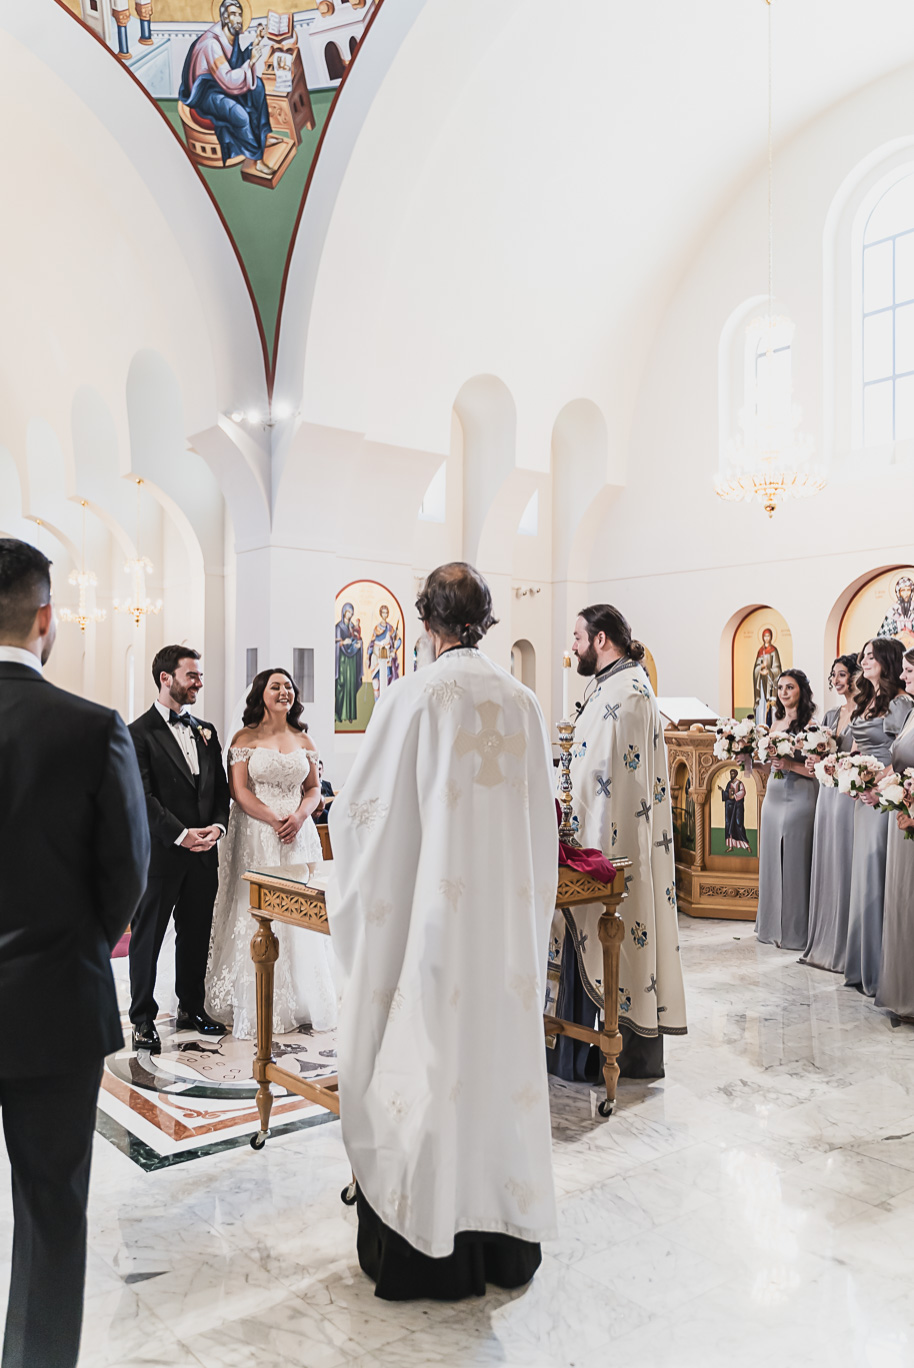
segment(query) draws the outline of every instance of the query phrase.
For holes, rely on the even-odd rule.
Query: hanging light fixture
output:
[[[97,586],[97,579],[94,573],[86,569],[86,517],[87,501],[81,499],[82,515],[82,544],[80,570],[71,571],[68,582],[78,588],[78,604],[76,610],[62,608],[59,614],[61,621],[78,625],[81,632],[85,633],[87,626],[93,623],[99,623],[105,620],[106,610],[96,609],[89,611],[87,601],[87,590]],[[38,528],[42,523],[38,519]]]
[[[744,410],[740,416],[741,434],[731,445],[728,469],[715,486],[718,497],[728,501],[759,501],[770,518],[785,499],[810,497],[822,491],[826,482],[823,468],[812,463],[816,448],[812,437],[799,431],[802,414],[800,406],[791,404],[789,390],[779,404],[775,397],[774,353],[790,343],[794,326],[789,319],[774,315],[772,185],[773,181],[772,90],[772,0],[765,0],[768,14],[768,122],[767,138],[768,216],[768,313],[751,320],[745,332],[754,357],[766,356],[766,383],[762,397],[757,383],[755,412]]]
[[[143,483],[142,479],[136,479],[137,493],[136,534],[135,544],[137,552],[136,558],[126,562],[125,569],[132,577],[132,593],[126,601],[114,600],[114,606],[117,611],[124,612],[132,616],[137,627],[146,616],[158,614],[162,607],[162,599],[157,600],[154,604],[146,594],[145,574],[152,572],[154,568],[149,559],[139,554],[140,542],[140,494]]]

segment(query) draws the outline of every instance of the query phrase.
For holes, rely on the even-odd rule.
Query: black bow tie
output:
[[[183,725],[193,727],[193,723],[189,714],[177,713],[170,711],[169,716],[169,725],[174,726]]]

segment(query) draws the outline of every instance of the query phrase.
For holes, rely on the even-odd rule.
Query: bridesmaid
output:
[[[914,818],[899,814],[889,815],[885,893],[882,959],[876,996],[876,1005],[888,1009],[908,1021],[914,1020],[914,840],[905,840],[905,833],[914,827]],[[914,708],[913,706],[902,729],[893,744],[891,755],[892,768],[899,773],[914,765]],[[914,649],[905,652],[902,676],[908,696],[914,696]]]
[[[815,814],[807,945],[800,962],[838,973],[844,972],[850,890],[855,806],[852,799],[835,788],[822,787],[818,795]],[[826,712],[823,723],[836,735],[839,753],[851,751],[853,743],[851,716],[854,706],[852,681],[857,669],[857,655],[839,656],[833,663],[828,683],[840,700],[840,706]],[[811,758],[806,761],[807,772],[814,774],[815,760]]]
[[[883,916],[889,816],[865,801],[855,799],[853,854],[844,981],[870,997],[876,993],[882,953]],[[866,644],[861,655],[862,678],[857,679],[852,726],[855,752],[876,757],[886,766],[890,761],[892,742],[902,730],[914,700],[903,691],[901,677],[904,649],[898,638],[876,638]]]
[[[798,751],[793,759],[758,765],[765,772],[780,771],[785,777],[770,776],[762,808],[759,838],[759,901],[756,928],[758,940],[792,950],[802,950],[807,942],[813,833],[818,784],[806,770],[805,759]],[[771,732],[801,733],[812,719],[815,709],[809,680],[801,669],[786,669],[779,676]]]

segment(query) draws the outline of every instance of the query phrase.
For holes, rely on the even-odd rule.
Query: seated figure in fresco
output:
[[[222,152],[224,164],[243,157],[253,160],[258,171],[270,175],[273,169],[263,160],[265,148],[283,141],[271,128],[264,85],[255,68],[263,52],[264,29],[259,27],[254,41],[247,50],[240,47],[240,36],[245,25],[240,0],[222,0],[219,9],[219,20],[207,29],[191,44],[184,62],[179,97],[183,104],[211,122]]]
[[[906,575],[900,577],[895,585],[895,603],[885,617],[877,635],[880,638],[898,637],[906,648],[914,647],[914,580]]]
[[[777,682],[782,671],[782,666],[778,649],[773,643],[773,630],[767,626],[762,633],[762,645],[758,650],[753,670],[754,715],[757,723],[770,725],[770,714],[777,697]]]
[[[746,790],[737,768],[731,768],[727,785],[718,787],[724,803],[726,848],[728,852],[732,850],[750,850],[745,824],[745,806]]]

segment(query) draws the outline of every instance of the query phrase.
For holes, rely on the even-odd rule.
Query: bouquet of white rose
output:
[[[802,749],[805,733],[801,732],[797,733],[767,731],[759,739],[757,749],[757,758],[762,763],[772,762],[772,777],[776,779],[785,779],[785,772],[778,767],[777,760],[793,760],[796,752]]]
[[[894,772],[878,785],[880,800],[877,806],[880,811],[887,812],[901,813],[907,817],[914,817],[914,768],[909,767],[901,774]],[[909,828],[904,831],[905,840],[914,840],[914,828]]]
[[[718,719],[716,727],[716,739],[713,751],[714,756],[720,760],[729,760],[739,757],[751,757],[758,729],[753,717],[749,716],[738,721],[734,718]]]
[[[856,753],[841,755],[837,768],[837,786],[839,791],[856,798],[876,788],[878,779],[885,767],[877,757]]]
[[[838,786],[837,772],[841,757],[837,754],[829,754],[815,764],[814,769],[815,776],[821,786],[834,788]]]
[[[801,748],[804,754],[810,757],[815,757],[820,759],[837,751],[837,742],[833,731],[820,723],[811,722],[807,727],[802,735],[802,744]]]

